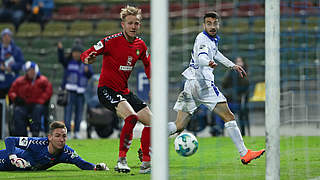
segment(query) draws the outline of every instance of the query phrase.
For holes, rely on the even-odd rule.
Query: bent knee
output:
[[[224,122],[227,122],[235,120],[235,117],[233,113],[231,112],[229,113],[227,113],[222,115],[222,120],[223,118]]]

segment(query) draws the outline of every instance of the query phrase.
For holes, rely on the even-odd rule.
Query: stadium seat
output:
[[[41,31],[40,24],[38,23],[24,23],[20,26],[19,31],[16,35],[18,37],[23,37],[27,38],[32,37],[36,37],[41,35]]]
[[[172,33],[186,33],[198,31],[200,30],[200,28],[198,24],[198,21],[194,19],[190,18],[186,19],[179,19],[175,20],[173,25],[173,29]]]
[[[204,3],[200,2],[202,3],[199,2],[195,2],[197,3],[191,3],[191,4],[187,6],[187,16],[190,18],[198,18],[203,16],[204,12],[205,12],[209,9],[209,5],[208,4],[203,2]]]
[[[54,0],[55,4],[59,4],[57,5],[64,4],[75,4],[79,1],[77,0]]]
[[[103,36],[108,35],[115,33],[120,32],[120,23],[119,21],[115,21],[110,20],[106,21],[100,22],[97,24],[97,27],[95,31],[94,32],[95,35]]]
[[[85,6],[80,16],[80,19],[87,20],[92,20],[103,19],[107,18],[107,14],[105,10],[105,7],[101,5],[87,5],[89,6]]]
[[[103,0],[79,0],[81,4],[82,3],[86,3],[88,4],[97,3],[102,3],[105,1]]]
[[[248,2],[250,3],[240,3],[238,7],[238,11],[237,15],[241,17],[242,16],[255,16],[253,17],[259,16],[263,16],[264,14],[264,9],[260,3],[254,3]]]
[[[143,18],[147,18],[146,19],[150,18],[150,3],[148,2],[149,3],[142,4],[137,7],[141,9]]]
[[[299,18],[281,18],[280,21],[280,31],[282,32],[286,31],[289,32],[293,32],[301,30],[305,30],[307,28],[301,24],[301,19]]]
[[[263,18],[255,18],[254,21],[253,28],[253,32],[260,33],[264,33],[265,31],[265,19]]]
[[[169,17],[172,18],[177,18],[182,16],[182,7],[181,3],[170,3],[169,6]]]
[[[265,101],[266,97],[265,90],[265,82],[260,82],[256,84],[254,90],[253,96],[251,97],[249,101],[252,102],[261,101]]]
[[[107,12],[109,20],[110,19],[118,19],[116,20],[120,19],[120,15],[121,9],[125,7],[125,5],[121,4],[117,5],[112,5],[108,12]]]
[[[0,31],[1,31],[6,28],[9,28],[13,33],[15,30],[14,25],[11,23],[0,23]]]
[[[43,36],[50,37],[59,37],[64,36],[67,32],[66,28],[66,24],[63,22],[51,22],[47,24],[43,33]]]
[[[93,31],[93,24],[91,22],[85,21],[78,21],[76,22],[75,22],[71,24],[70,29],[68,33],[68,35],[73,36],[84,36],[91,35]]]
[[[234,3],[230,2],[222,2],[224,3],[218,4],[214,7],[214,11],[215,10],[219,13],[221,17],[229,17],[235,15],[235,7]]]
[[[296,15],[318,15],[320,14],[319,11],[320,11],[319,7],[312,5],[314,4],[310,1],[294,1],[293,3],[292,1],[292,6],[294,10]]]
[[[293,8],[289,7],[289,5],[287,1],[281,1],[280,4],[280,12],[281,16],[290,16],[294,15],[294,11]]]
[[[56,46],[55,42],[48,38],[45,38],[42,37],[38,38],[34,38],[30,41],[30,45],[29,45],[32,49],[33,52],[38,55],[49,55],[47,54],[52,53],[56,54]]]
[[[224,32],[225,33],[248,33],[249,29],[249,19],[247,18],[238,18],[232,17],[234,18],[225,19],[224,25],[221,29],[220,31]]]
[[[77,6],[69,5],[67,6],[63,6],[58,9],[58,11],[53,13],[53,20],[70,21],[71,21],[75,20],[79,18],[80,10],[81,9]]]
[[[316,16],[310,16],[312,17],[308,17],[306,20],[306,25],[309,32],[311,31],[312,32],[319,32],[320,28],[320,18]]]

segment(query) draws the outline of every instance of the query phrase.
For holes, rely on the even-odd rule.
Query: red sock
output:
[[[138,116],[136,115],[130,115],[125,119],[125,123],[121,131],[120,137],[119,152],[119,157],[126,157],[127,151],[128,151],[132,141],[133,131],[134,128],[138,119]]]
[[[143,155],[143,161],[149,161],[151,160],[150,155],[150,144],[151,146],[150,139],[151,135],[150,133],[150,129],[152,128],[148,127],[144,127],[143,132],[142,130],[141,140],[141,144]]]

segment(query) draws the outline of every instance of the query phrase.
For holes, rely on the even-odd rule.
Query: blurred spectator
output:
[[[31,15],[29,20],[32,21],[39,22],[41,27],[41,31],[43,31],[46,23],[51,19],[54,6],[54,1],[52,0],[32,0],[32,5],[31,9],[32,9]]]
[[[2,42],[0,44],[0,98],[5,98],[6,94],[7,94],[12,83],[18,76],[21,69],[24,63],[25,62],[24,57],[19,47],[17,47],[12,39],[12,32],[7,28],[1,31]]]
[[[92,128],[95,128],[96,132],[99,136],[99,137],[106,138],[110,136],[114,131],[114,129],[119,129],[119,119],[117,115],[113,112],[105,108],[100,104],[97,93],[98,85],[98,83],[100,75],[95,73],[89,81],[85,96],[87,104],[87,132],[88,138],[92,138],[91,137]]]
[[[9,96],[11,100],[14,104],[14,108],[13,121],[14,129],[11,135],[16,136],[27,136],[27,126],[30,125],[30,129],[33,137],[39,136],[39,132],[41,127],[41,118],[44,114],[45,109],[52,95],[52,86],[48,79],[44,76],[40,74],[39,68],[37,64],[31,61],[27,61],[23,67],[26,74],[17,78],[13,83],[9,91]],[[31,116],[32,121],[30,122],[28,121]]]
[[[66,89],[68,93],[68,102],[65,107],[64,118],[66,126],[68,130],[68,136],[71,137],[71,122],[72,112],[75,112],[74,118],[75,116],[74,123],[75,124],[74,131],[74,138],[80,138],[79,132],[83,114],[85,99],[84,93],[85,93],[87,87],[88,81],[91,77],[93,75],[93,71],[91,65],[87,65],[83,63],[80,59],[80,55],[82,51],[82,48],[80,40],[76,40],[69,56],[67,57],[64,56],[64,51],[63,46],[61,42],[58,43],[58,57],[59,61],[64,67],[64,76],[62,84],[62,88]]]
[[[4,100],[9,91],[10,87],[13,82],[18,76],[21,69],[25,61],[22,53],[19,47],[17,47],[12,39],[12,32],[7,28],[3,30],[2,30],[1,34],[2,40],[0,43],[0,100]],[[2,111],[3,105],[0,105],[0,118],[2,121]],[[0,122],[0,135],[1,133],[1,126],[2,124]]]
[[[247,127],[250,136],[249,115],[248,103],[249,89],[249,84],[248,75],[247,78],[242,78],[238,76],[236,71],[229,70],[226,74],[222,84],[223,91],[229,103],[229,106],[232,112],[237,113],[239,117],[239,126],[242,136],[246,136],[245,127]],[[244,68],[244,70],[248,72],[248,68],[246,63],[242,57],[237,57],[235,60],[235,64],[236,64]]]
[[[13,23],[15,27],[15,31],[18,32],[18,29],[20,25],[24,20],[30,12],[32,0],[2,0],[2,7],[0,10],[0,22],[11,22]]]
[[[89,80],[87,89],[85,95],[86,100],[88,108],[91,108],[102,107],[102,105],[100,103],[97,95],[98,83],[100,75],[98,74],[94,74],[90,80]]]

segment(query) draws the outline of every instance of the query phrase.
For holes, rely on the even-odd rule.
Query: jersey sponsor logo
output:
[[[19,140],[19,146],[27,146],[28,144],[28,137],[20,137]]]
[[[97,50],[101,49],[102,47],[103,49],[103,45],[101,41],[99,41],[95,46],[94,44],[94,49]]]
[[[138,49],[136,49],[136,55],[139,56],[140,54],[140,50]]]
[[[134,66],[120,66],[119,69],[123,71],[132,71],[133,67]]]

